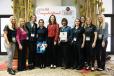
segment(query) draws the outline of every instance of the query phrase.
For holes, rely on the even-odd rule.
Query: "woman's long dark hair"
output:
[[[81,19],[80,18],[76,18],[75,21],[78,20],[79,20],[80,24],[79,23],[79,27],[81,27]],[[74,27],[76,27],[76,24],[74,24]]]
[[[55,15],[51,15],[49,18],[49,24],[52,24],[51,19],[52,16],[54,16],[54,24],[57,24]]]

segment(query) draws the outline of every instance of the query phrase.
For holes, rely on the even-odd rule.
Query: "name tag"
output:
[[[36,34],[31,34],[31,37],[34,37],[35,35]]]
[[[77,38],[74,38],[73,41],[77,41]]]
[[[12,37],[12,41],[15,42],[16,42],[16,38],[14,37]]]
[[[100,40],[102,38],[102,34],[100,34],[98,36]]]
[[[38,35],[37,33],[37,37],[38,39]]]
[[[67,32],[60,32],[60,41],[67,41]]]
[[[86,41],[90,41],[90,37],[86,37]]]

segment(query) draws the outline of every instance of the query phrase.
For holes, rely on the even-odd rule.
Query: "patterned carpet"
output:
[[[0,64],[0,70],[3,71],[7,69],[7,62],[5,61],[1,63]],[[13,69],[17,69],[17,60],[13,60]]]
[[[100,71],[94,71],[94,72],[83,70],[77,71],[79,70],[65,69],[67,70],[61,69],[61,67],[55,68],[57,69],[52,69],[48,68],[48,67],[43,69],[37,68],[36,68],[32,70],[28,70],[20,72],[17,72],[15,76],[114,76],[114,60],[111,60],[107,62],[106,66],[106,70],[104,71],[98,72]],[[2,62],[2,64],[0,61],[0,76],[11,76],[13,75],[9,75],[6,70],[7,69],[6,64],[6,62]],[[17,60],[14,60],[13,63],[14,66],[13,67],[15,70],[17,67]]]
[[[36,68],[36,69],[24,71],[22,72],[17,72],[15,76],[114,76],[114,72],[113,74],[111,73],[105,72],[107,71],[97,72],[99,71],[91,72],[90,71],[86,72],[80,71],[68,69],[64,70],[60,68],[52,69],[48,68],[42,69]],[[5,71],[0,71],[0,76],[12,76],[10,75]]]

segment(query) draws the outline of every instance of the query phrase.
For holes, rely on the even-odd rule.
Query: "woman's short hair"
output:
[[[66,18],[62,18],[61,24],[62,22],[66,22],[66,24],[68,24],[68,20]]]

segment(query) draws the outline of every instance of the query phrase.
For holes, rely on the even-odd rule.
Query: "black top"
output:
[[[82,27],[77,28],[76,30],[75,26],[73,29],[72,27],[72,41],[74,41],[78,43],[82,43],[83,41],[83,35],[85,31],[86,30]]]
[[[86,26],[85,29],[85,33],[86,37],[90,37],[90,41],[93,42],[94,40],[94,36],[95,38],[94,32],[97,32],[97,29],[95,25],[91,24],[90,26]]]
[[[12,43],[16,42],[12,39],[15,38],[16,38],[16,29],[15,28],[11,29],[7,26],[9,25],[5,26],[4,30],[2,31],[7,31],[7,35],[9,43],[10,42],[14,42]],[[13,29],[14,29],[14,30],[13,31]]]
[[[41,42],[46,41],[47,41],[47,39],[48,33],[47,28],[43,27],[43,28],[38,27],[37,30],[36,37],[37,41]]]

